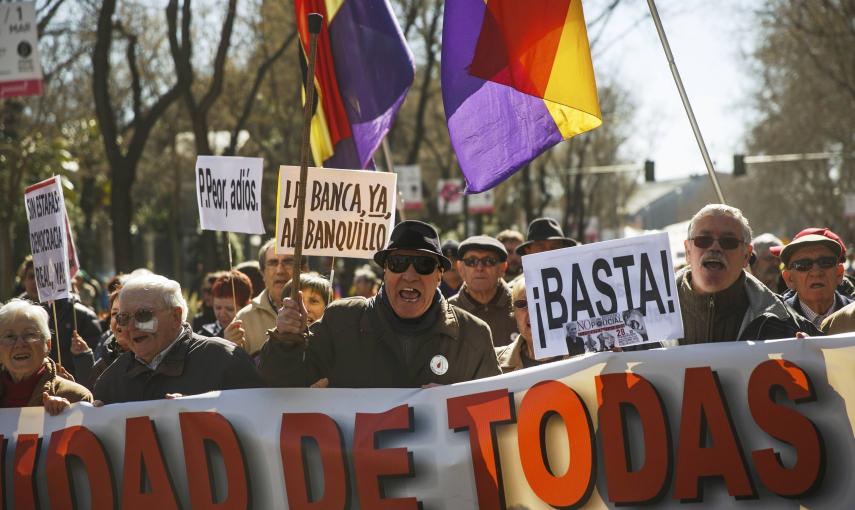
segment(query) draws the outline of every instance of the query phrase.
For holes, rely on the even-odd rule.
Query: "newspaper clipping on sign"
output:
[[[599,352],[641,344],[683,337],[683,328],[667,232],[603,242],[523,256],[526,290],[535,354],[538,359],[568,354],[572,352]]]
[[[360,258],[372,258],[374,253],[384,248],[389,240],[394,220],[397,196],[396,187],[397,175],[393,173],[357,170],[334,170],[323,168],[309,168],[308,173],[303,230],[303,255]],[[300,166],[280,166],[277,197],[276,254],[293,254],[296,242],[296,223],[299,198]]]

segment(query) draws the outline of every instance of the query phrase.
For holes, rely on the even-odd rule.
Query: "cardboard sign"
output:
[[[334,170],[322,168],[309,168],[303,232],[303,255],[310,255],[361,258],[371,258],[375,252],[385,247],[391,234],[396,206],[396,174],[383,172],[355,170]],[[295,166],[280,166],[277,198],[277,254],[289,254],[294,253],[300,167]]]
[[[261,210],[263,159],[259,158],[199,156],[196,163],[197,198],[201,228],[207,230],[253,234],[265,234]]]
[[[38,52],[38,39],[35,9],[35,2],[16,2],[14,3],[0,3],[0,99],[21,96],[41,95],[43,91],[42,75]]]
[[[25,203],[29,227],[31,250],[33,257],[34,271],[38,289],[39,301],[44,302],[70,297],[72,272],[69,263],[72,257],[76,264],[76,257],[73,252],[60,178],[57,176],[28,187],[25,192]]]
[[[535,355],[542,358],[568,354],[568,344],[581,344],[587,352],[605,351],[614,348],[683,337],[683,328],[667,233],[649,235],[572,247],[524,256],[523,264]]]
[[[437,192],[438,207],[440,214],[453,215],[463,214],[464,194],[464,184],[462,179],[438,179]],[[488,190],[477,194],[469,194],[466,198],[467,208],[468,214],[491,214],[494,210],[494,190]]]

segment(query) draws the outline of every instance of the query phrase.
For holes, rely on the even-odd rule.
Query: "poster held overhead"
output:
[[[572,247],[523,256],[523,264],[535,355],[538,359],[568,354],[568,344],[579,344],[587,352],[599,352],[621,347],[683,337],[683,326],[667,232]]]
[[[305,217],[303,224],[302,253],[308,255],[360,258],[372,258],[375,252],[385,247],[391,234],[397,197],[396,188],[397,175],[393,173],[356,170],[336,170],[321,168],[311,168],[306,182]],[[295,252],[298,192],[300,177],[300,168],[295,166],[280,166],[279,185],[277,196],[276,254],[291,254]]]
[[[43,83],[38,48],[38,27],[35,9],[35,2],[13,2],[11,3],[0,3],[0,99],[6,98],[43,95]]]
[[[206,230],[252,234],[265,234],[261,210],[263,159],[258,158],[212,156],[198,156],[196,164],[197,199],[201,229]]]
[[[55,176],[49,179],[30,186],[25,191],[25,203],[29,227],[31,249],[40,303],[61,299],[70,298],[71,281],[70,259],[76,260],[70,240],[70,234],[60,177]]]

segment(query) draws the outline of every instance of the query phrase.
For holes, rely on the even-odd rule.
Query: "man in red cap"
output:
[[[769,248],[772,253],[777,252],[785,267],[782,274],[785,282],[790,290],[784,296],[785,302],[818,327],[827,316],[853,301],[836,290],[843,280],[844,269],[842,261],[845,260],[845,246],[839,236],[827,228],[809,228],[798,233],[787,246]]]

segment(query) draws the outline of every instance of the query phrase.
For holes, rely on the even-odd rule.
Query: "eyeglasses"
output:
[[[518,309],[527,309],[527,300],[523,299],[519,299],[521,300],[517,300],[513,301],[513,306]]]
[[[735,237],[728,237],[716,238],[709,236],[696,236],[690,239],[697,248],[704,249],[710,248],[714,242],[718,241],[720,247],[724,250],[733,250],[739,247],[744,241]]]
[[[479,264],[486,268],[494,266],[499,263],[499,260],[493,257],[487,257],[482,258],[470,257],[461,259],[464,264],[468,267],[475,267]]]
[[[154,317],[156,311],[149,309],[140,309],[131,314],[126,312],[118,313],[115,317],[116,322],[119,326],[124,327],[128,326],[132,317],[137,324],[151,321]]]
[[[22,334],[14,334],[10,333],[0,336],[0,345],[7,346],[13,346],[20,338],[26,343],[35,343],[44,339],[39,332],[27,332]]]
[[[419,275],[427,275],[431,274],[436,270],[438,263],[437,259],[430,256],[408,255],[389,255],[386,260],[386,268],[395,273],[404,273],[409,267],[411,263]]]
[[[810,271],[815,265],[822,269],[829,269],[835,267],[837,264],[838,258],[831,256],[824,256],[816,259],[810,259],[806,258],[793,261],[788,265],[789,269],[804,272]]]

